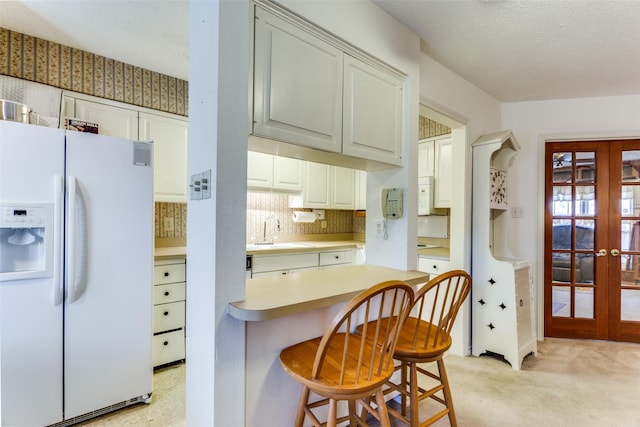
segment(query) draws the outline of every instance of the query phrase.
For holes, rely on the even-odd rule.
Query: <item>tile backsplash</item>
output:
[[[249,243],[263,237],[265,221],[267,221],[266,228],[266,234],[283,240],[300,238],[300,235],[319,234],[365,233],[365,217],[356,217],[353,210],[325,210],[325,221],[317,220],[313,223],[294,223],[291,217],[294,211],[306,210],[310,209],[294,209],[288,207],[288,196],[284,194],[248,192],[247,197],[247,238]],[[280,223],[280,231],[276,231],[275,222],[267,219],[271,217],[277,218]]]
[[[168,238],[187,238],[187,203],[177,203],[155,202],[155,239]]]
[[[276,237],[283,240],[299,240],[301,235],[316,234],[326,235],[350,233],[364,235],[366,228],[366,218],[362,216],[355,216],[354,211],[340,210],[325,210],[325,228],[322,221],[317,221],[313,223],[293,223],[292,216],[294,210],[305,210],[288,208],[288,196],[283,194],[248,192],[247,197],[247,238],[250,242],[263,235],[265,220],[272,216],[280,221],[280,232],[275,231],[275,222],[270,220],[267,223],[267,235]],[[175,203],[155,202],[155,239],[187,238],[187,203]]]

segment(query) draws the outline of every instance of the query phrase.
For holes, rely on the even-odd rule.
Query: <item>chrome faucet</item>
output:
[[[274,216],[270,216],[265,219],[263,226],[263,237],[262,241],[256,242],[256,244],[265,244],[263,245],[273,244],[273,237],[272,235],[270,241],[267,240],[266,234],[267,222],[272,218],[275,222],[275,228],[277,232],[281,231],[281,229],[280,222],[278,218]]]

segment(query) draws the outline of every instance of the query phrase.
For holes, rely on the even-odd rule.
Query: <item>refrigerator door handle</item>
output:
[[[60,305],[63,301],[63,294],[62,265],[63,242],[62,237],[64,209],[63,176],[55,174],[54,177],[54,211],[53,234],[53,305]]]
[[[87,270],[87,242],[86,205],[77,181],[76,176],[68,176],[68,182],[69,186],[68,237],[67,284],[66,284],[69,304],[76,301],[82,294],[86,288]]]

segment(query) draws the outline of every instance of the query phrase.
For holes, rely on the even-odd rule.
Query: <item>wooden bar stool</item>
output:
[[[388,411],[391,415],[412,427],[422,427],[430,425],[448,414],[451,427],[457,426],[452,398],[442,355],[450,348],[452,342],[450,334],[459,309],[470,291],[472,281],[470,275],[461,270],[453,270],[442,274],[431,280],[416,292],[411,312],[401,330],[394,356],[400,363],[396,368],[400,373],[399,384],[388,380],[384,393],[399,392],[401,397],[400,412],[389,407]],[[430,398],[445,407],[420,422],[419,406],[420,401]],[[418,373],[431,379],[431,387],[425,388],[419,384]],[[431,372],[418,364],[436,362],[436,372]],[[363,334],[367,333],[361,327],[359,331]]]
[[[401,325],[408,314],[413,298],[413,289],[402,281],[386,281],[362,292],[349,301],[335,317],[323,336],[296,344],[283,350],[280,355],[280,361],[285,371],[303,386],[294,426],[301,427],[307,416],[316,427],[323,426],[312,409],[329,404],[327,427],[349,419],[351,427],[366,426],[366,414],[370,413],[380,421],[381,426],[389,426],[389,417],[381,388],[394,372],[393,356]],[[338,418],[337,401],[347,401],[349,414]],[[365,336],[353,333],[356,326],[365,322]],[[310,391],[320,396],[320,400],[309,403]],[[361,412],[356,411],[356,402],[360,402]]]

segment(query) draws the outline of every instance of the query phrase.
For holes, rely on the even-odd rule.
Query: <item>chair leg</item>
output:
[[[336,427],[337,421],[337,401],[334,399],[329,399],[329,409],[327,421],[327,427]]]
[[[448,416],[450,421],[451,427],[457,427],[457,422],[456,420],[453,402],[446,371],[444,361],[441,356],[437,361],[441,382],[443,386],[443,392],[446,404],[449,411]]]
[[[407,397],[406,392],[408,386],[407,383],[407,362],[403,361],[401,363],[401,390],[403,391],[401,394],[401,412],[402,416],[406,416],[407,401]]]
[[[415,362],[409,362],[410,374],[410,401],[409,405],[410,413],[410,423],[411,427],[417,427],[420,425],[419,414],[419,402],[420,404],[418,381],[417,366]]]
[[[389,415],[385,401],[384,393],[381,388],[376,394],[376,400],[377,410],[380,422],[380,427],[390,427],[390,422]]]
[[[356,401],[352,400],[348,400],[349,419],[350,423],[349,426],[352,427],[357,427],[358,423],[358,419],[356,406]],[[364,414],[364,409],[363,412]]]
[[[302,390],[299,402],[294,425],[296,427],[302,427],[304,422],[305,416],[305,408],[308,402],[309,397],[310,393],[310,389],[304,385]]]

